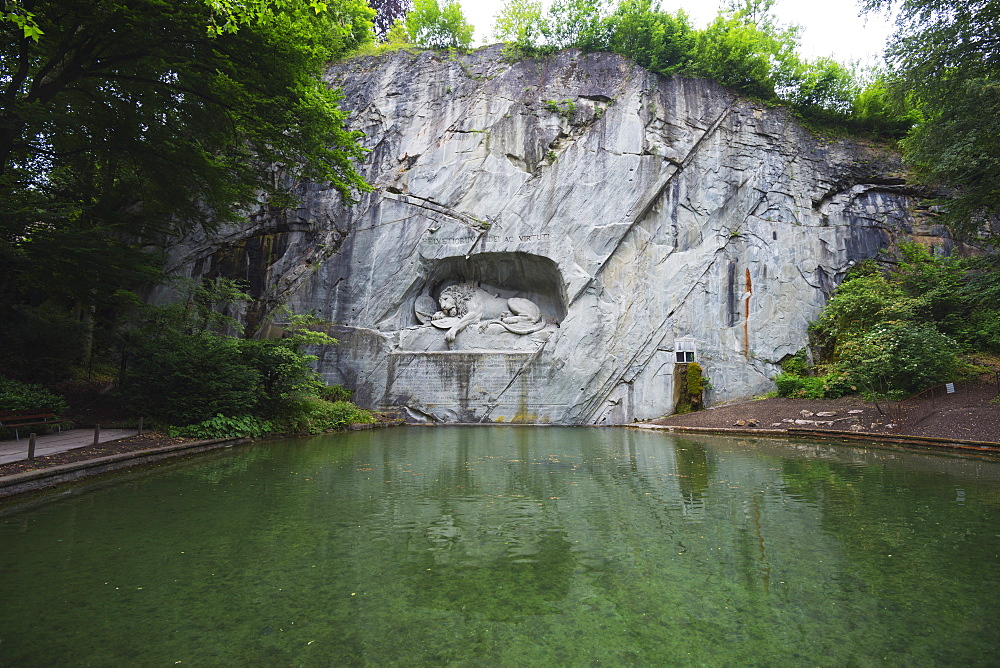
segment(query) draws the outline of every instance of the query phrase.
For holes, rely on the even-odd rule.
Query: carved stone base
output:
[[[381,402],[385,408],[408,407],[410,419],[418,421],[534,423],[548,422],[551,408],[541,403],[540,387],[531,364],[535,356],[528,353],[425,352],[421,353],[394,353],[389,356],[386,390]]]
[[[556,329],[556,325],[550,325],[541,331],[528,335],[520,335],[507,331],[499,325],[491,324],[481,331],[478,324],[461,332],[452,346],[448,346],[442,331],[431,326],[412,327],[399,332],[399,341],[397,350],[401,352],[438,352],[483,351],[536,352]]]

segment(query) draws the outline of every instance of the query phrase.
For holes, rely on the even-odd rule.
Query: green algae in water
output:
[[[140,471],[28,502],[0,504],[0,666],[236,665],[358,666],[811,665],[993,665],[998,654],[1000,464],[884,450],[757,439],[683,438],[626,430],[563,428],[400,428],[259,445]]]

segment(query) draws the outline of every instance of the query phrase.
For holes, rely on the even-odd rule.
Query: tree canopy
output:
[[[413,9],[406,15],[405,26],[409,42],[424,48],[467,48],[472,45],[474,26],[467,22],[458,0],[414,0]]]
[[[881,72],[869,72],[824,57],[809,61],[798,56],[799,32],[796,26],[780,24],[771,11],[776,0],[732,0],[705,29],[696,29],[682,10],[672,13],[662,9],[658,0],[555,0],[545,13],[537,0],[507,0],[495,18],[494,36],[528,56],[567,47],[618,53],[655,72],[665,75],[679,74],[711,78],[740,93],[771,103],[784,103],[808,120],[897,137],[903,136],[912,121],[908,109],[891,104]]]
[[[374,30],[377,37],[381,38],[385,38],[396,21],[405,20],[406,14],[412,9],[412,0],[369,0],[369,4],[376,13],[373,22]]]
[[[532,33],[537,30],[543,14],[543,4],[541,0],[509,0],[502,7],[494,19],[494,26],[493,37],[500,41],[526,46],[530,45],[537,36]]]
[[[917,105],[921,115],[920,121],[903,143],[907,160],[925,183],[955,186],[956,190],[940,201],[951,227],[973,236],[981,230],[985,221],[1000,214],[1000,37],[1000,0],[865,0],[868,12],[898,7],[897,30],[887,49],[887,58],[892,75],[887,84],[897,101]]]
[[[953,380],[963,372],[959,353],[994,354],[1000,351],[1000,263],[995,255],[968,257],[932,255],[928,249],[915,243],[900,244],[897,259],[880,266],[872,259],[858,264],[838,287],[811,328],[812,351],[822,375],[809,377],[804,355],[786,362],[776,382],[782,396],[834,397],[858,389],[872,395],[903,398],[937,383]]]
[[[361,0],[344,0],[323,13],[277,13],[264,25],[212,37],[205,29],[214,15],[202,0],[141,0],[128,4],[88,0],[41,0],[30,5],[45,37],[37,41],[17,34],[16,25],[5,24],[0,60],[0,199],[5,200],[5,216],[30,213],[10,209],[11,202],[44,199],[47,210],[72,208],[81,216],[98,204],[117,218],[130,212],[146,221],[171,217],[184,223],[231,215],[232,208],[253,200],[259,190],[277,194],[268,167],[278,162],[294,172],[332,183],[345,195],[362,185],[349,160],[361,156],[352,134],[345,131],[335,94],[319,79],[326,62],[369,38],[371,10]]]
[[[123,290],[135,289],[155,275],[155,263],[144,248],[162,232],[178,233],[199,225],[211,226],[238,219],[247,206],[286,206],[292,201],[286,184],[301,176],[332,185],[346,198],[367,187],[353,165],[363,154],[338,105],[339,95],[321,79],[326,63],[371,38],[371,8],[362,0],[336,0],[321,6],[311,0],[257,3],[267,14],[252,13],[253,3],[229,3],[201,0],[27,0],[7,6],[29,13],[41,33],[28,35],[17,21],[0,21],[0,222],[0,321],[25,325],[36,322],[38,331],[67,331],[65,308],[100,316],[101,308],[121,301]],[[228,6],[237,12],[220,32],[212,29]],[[18,339],[29,345],[34,339],[24,331]]]

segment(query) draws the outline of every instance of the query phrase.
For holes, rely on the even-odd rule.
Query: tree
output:
[[[109,216],[161,220],[169,216],[183,222],[230,215],[233,208],[255,200],[259,191],[278,194],[269,166],[280,162],[291,175],[305,175],[330,182],[346,196],[363,184],[349,161],[361,155],[353,134],[343,129],[343,114],[336,108],[337,96],[319,79],[326,61],[367,39],[371,11],[361,0],[342,0],[320,15],[296,11],[274,15],[268,24],[213,37],[204,31],[213,16],[201,0],[143,0],[125,5],[107,0],[41,0],[31,5],[46,38],[36,41],[18,35],[14,25],[5,23],[0,65],[0,200],[37,200],[40,193],[47,210],[62,204],[70,215],[83,215],[99,201]]]
[[[649,70],[665,75],[685,70],[691,66],[695,42],[694,33],[686,15],[680,10],[675,16],[661,10],[652,0],[621,0],[615,10],[604,22],[606,28],[602,33],[607,36],[606,49],[628,57]]]
[[[407,16],[405,24],[410,43],[425,48],[467,48],[471,46],[475,27],[466,21],[458,0],[443,0],[443,4],[439,4],[438,0],[414,0],[414,6]]]
[[[507,0],[494,18],[494,26],[493,37],[500,41],[511,43],[523,48],[534,48],[542,36],[542,21],[543,5],[541,0]]]
[[[12,327],[8,309],[54,304],[76,311],[85,323],[113,304],[121,288],[133,288],[153,275],[157,260],[141,248],[163,233],[179,233],[198,225],[212,226],[239,219],[241,209],[262,203],[280,207],[292,202],[287,184],[301,176],[332,184],[346,199],[367,188],[352,162],[363,155],[355,134],[346,130],[337,94],[320,79],[328,61],[371,38],[371,10],[363,0],[337,0],[318,13],[312,0],[246,3],[194,0],[37,0],[15,6],[29,8],[42,36],[28,36],[16,21],[0,22],[0,172],[0,285],[4,327]],[[218,13],[228,6],[244,24],[219,24]],[[258,6],[268,10],[260,15],[244,13]]]
[[[317,14],[328,12],[332,7],[335,12],[339,3],[320,0],[203,0],[211,12],[210,31],[219,34],[226,32],[235,32],[245,25],[268,25],[283,15],[293,15],[299,20],[310,13]]]
[[[309,0],[305,3],[301,3],[296,0],[202,0],[210,12],[210,20],[205,28],[216,34],[237,31],[242,25],[251,24],[261,25],[270,22],[278,13],[291,11],[296,12],[311,11],[318,13],[328,10],[328,3],[323,0]],[[31,0],[5,0],[5,8],[0,14],[0,22],[10,22],[22,31],[25,38],[37,41],[44,33],[35,18],[37,12],[29,11],[28,6],[35,8]]]
[[[877,324],[887,320],[899,320],[912,318],[913,304],[898,285],[890,283],[882,273],[876,270],[872,273],[865,273],[844,281],[830,299],[820,316],[818,327],[832,336],[840,343],[862,336]]]
[[[830,58],[822,57],[813,61],[801,62],[794,74],[795,83],[790,96],[792,104],[799,111],[812,114],[823,113],[846,116],[852,111],[853,102],[859,95],[858,79],[851,69]]]
[[[903,137],[920,117],[912,106],[907,104],[901,105],[896,104],[889,89],[885,72],[877,69],[869,72],[862,78],[858,92],[851,102],[851,119],[855,127],[862,130],[884,135]]]
[[[798,29],[792,26],[784,27],[777,25],[768,13],[774,0],[746,0],[746,2],[732,7],[729,12],[720,13],[712,24],[698,34],[696,46],[693,73],[711,78],[741,93],[765,100],[778,100],[778,90],[789,86],[799,61],[794,52],[798,41]]]
[[[545,32],[546,44],[555,48],[577,47],[587,51],[601,50],[608,41],[604,32],[604,20],[610,12],[610,0],[555,0],[550,7],[545,24]]]
[[[924,183],[954,186],[957,190],[939,201],[952,228],[966,235],[977,235],[988,220],[1000,214],[1000,57],[1000,0],[864,0],[865,11],[874,11],[898,7],[897,27],[886,54],[893,76],[888,82],[898,101],[909,100],[918,105],[922,118],[903,143],[906,160]]]
[[[374,29],[376,36],[381,39],[385,39],[391,29],[396,22],[404,19],[406,15],[412,8],[412,0],[368,0],[370,6],[375,12],[375,17],[373,21]]]
[[[851,379],[870,394],[904,398],[938,383],[953,380],[958,364],[957,343],[939,332],[930,324],[901,320],[891,320],[880,323],[859,337],[845,343],[842,349],[841,365]]]

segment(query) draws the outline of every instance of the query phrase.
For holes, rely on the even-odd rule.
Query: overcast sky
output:
[[[799,53],[808,58],[831,55],[841,62],[860,60],[864,65],[877,62],[892,28],[891,22],[885,15],[875,14],[863,18],[858,16],[859,4],[856,0],[778,0],[772,10],[782,23],[799,24],[802,28]],[[463,11],[468,21],[476,27],[476,46],[493,41],[486,36],[491,35],[493,18],[505,0],[461,0]],[[682,7],[697,28],[702,28],[714,18],[719,4],[717,0],[661,0],[661,8],[673,12]]]

